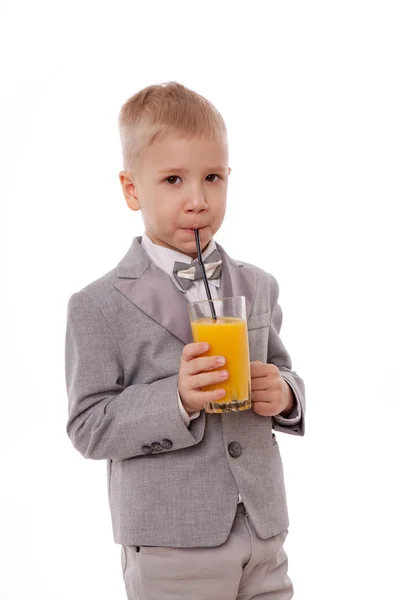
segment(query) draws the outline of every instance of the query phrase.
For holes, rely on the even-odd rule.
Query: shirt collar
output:
[[[186,263],[190,265],[194,259],[176,250],[155,244],[145,231],[142,236],[141,245],[154,264],[168,274],[175,281],[172,275],[173,271],[174,262],[178,261]],[[207,258],[209,254],[216,249],[216,245],[214,239],[211,239],[206,249],[202,254],[203,259]],[[219,279],[209,281],[218,286]]]

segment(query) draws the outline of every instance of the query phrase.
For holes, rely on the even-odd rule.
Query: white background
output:
[[[306,436],[277,435],[284,463],[291,525],[286,547],[297,600],[393,598],[398,594],[399,498],[398,287],[399,271],[398,221],[400,145],[399,10],[397,1],[231,2],[18,1],[0,3],[1,109],[1,214],[7,210],[7,248],[2,249],[1,338],[4,355],[1,361],[0,597],[4,600],[115,600],[124,598],[119,547],[113,541],[107,499],[105,463],[83,459],[66,436],[67,402],[64,378],[64,338],[67,302],[71,294],[113,268],[142,230],[141,216],[127,209],[117,176],[122,167],[117,124],[118,111],[125,100],[146,85],[176,80],[206,96],[224,116],[229,132],[231,173],[226,221],[216,238],[234,258],[257,264],[278,278],[283,316],[282,339],[291,355],[294,369],[305,379],[307,394]]]

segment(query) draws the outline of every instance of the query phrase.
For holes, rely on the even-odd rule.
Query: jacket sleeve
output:
[[[124,374],[122,360],[117,341],[111,328],[102,311],[82,291],[72,295],[68,302],[65,347],[65,372],[68,401],[68,411],[67,432],[74,446],[85,458],[98,459],[124,459],[156,452],[168,452],[192,446],[200,442],[204,434],[205,420],[204,412],[187,427],[180,414],[177,398],[178,373],[149,384],[124,385]]]
[[[199,417],[201,413],[200,411],[197,411],[189,415],[186,411],[182,403],[180,396],[179,391],[177,393],[179,410],[182,418],[186,425],[187,426],[189,426],[190,422],[191,421]]]
[[[282,376],[291,388],[293,392],[295,400],[295,405],[291,413],[286,417],[279,415],[273,417],[273,428],[277,431],[295,435],[304,436],[305,432],[305,410],[306,406],[304,382],[296,372],[292,370],[292,364],[291,359],[279,335],[282,323],[282,310],[278,302],[279,290],[279,286],[276,279],[272,276],[272,287],[271,322],[270,321],[268,348],[268,357],[267,362],[277,366]]]

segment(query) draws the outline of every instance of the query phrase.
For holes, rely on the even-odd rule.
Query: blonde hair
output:
[[[166,134],[175,133],[189,138],[197,136],[223,143],[227,141],[227,128],[221,115],[212,103],[202,96],[181,84],[173,81],[166,83],[151,85],[141,90],[127,100],[120,109],[118,122],[120,135],[124,170],[133,172],[141,151]]]

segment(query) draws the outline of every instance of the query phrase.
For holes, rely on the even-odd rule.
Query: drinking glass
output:
[[[222,413],[234,411],[242,411],[251,408],[251,381],[245,296],[199,301],[189,303],[189,313],[194,342],[207,342],[211,348],[201,356],[219,355],[225,357],[226,361],[225,365],[216,370],[228,370],[229,376],[227,380],[203,387],[203,391],[209,391],[221,388],[225,389],[226,395],[219,400],[205,404],[205,412],[210,413]],[[214,308],[213,314],[211,302]]]

